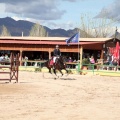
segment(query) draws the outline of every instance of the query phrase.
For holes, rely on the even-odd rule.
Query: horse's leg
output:
[[[51,69],[50,67],[49,69],[49,73],[52,74]]]
[[[61,76],[62,78],[63,74],[61,70],[59,68],[59,72],[60,72],[62,76]]]
[[[56,71],[57,70],[53,69],[54,74],[57,76]]]
[[[59,76],[57,76],[56,71],[57,70],[53,69],[54,74],[59,78]]]
[[[53,79],[57,79],[55,77],[52,73],[52,71],[50,67],[49,69],[49,73],[53,75],[52,76],[55,78]],[[56,73],[55,69],[53,69],[54,74],[57,76]]]
[[[66,76],[70,75],[69,74],[68,70],[65,68],[65,70],[67,74]]]

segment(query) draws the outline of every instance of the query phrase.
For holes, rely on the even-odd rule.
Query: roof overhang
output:
[[[57,45],[55,44],[62,45],[67,45],[65,41],[63,42],[64,41],[59,42],[61,41],[33,41],[23,40],[25,41],[21,40],[23,41],[19,40],[0,40],[0,43],[5,44],[40,44],[38,45],[43,44],[50,45],[48,44],[53,45]],[[79,42],[79,45],[92,44],[102,44],[106,42],[81,42],[83,41]],[[70,45],[78,45],[78,43],[70,43]]]
[[[15,40],[28,41],[64,41],[68,39],[68,37],[18,37],[12,36],[6,37],[8,36],[4,37],[6,36],[2,37],[0,37],[0,40]],[[82,42],[104,42],[114,39],[112,38],[79,38],[79,41]]]

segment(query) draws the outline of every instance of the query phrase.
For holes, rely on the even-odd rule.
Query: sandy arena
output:
[[[19,74],[19,83],[14,83],[14,81],[11,82],[13,83],[4,83],[7,81],[0,81],[0,120],[120,120],[120,78],[118,77],[105,77],[97,75],[69,75],[68,77],[64,77],[61,79],[54,80],[52,76],[48,73],[44,73],[46,78],[43,78],[43,73],[37,72],[26,72],[20,71]],[[0,75],[4,78],[6,76]]]

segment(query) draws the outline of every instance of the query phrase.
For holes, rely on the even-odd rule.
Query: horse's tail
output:
[[[43,67],[47,67],[49,61],[48,60],[43,63]]]
[[[47,67],[49,69],[51,65],[50,66],[51,63],[50,62],[52,61],[48,60],[43,63],[43,67]]]

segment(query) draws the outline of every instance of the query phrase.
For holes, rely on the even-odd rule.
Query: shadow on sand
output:
[[[58,79],[65,80],[77,80],[74,78],[60,78]]]

